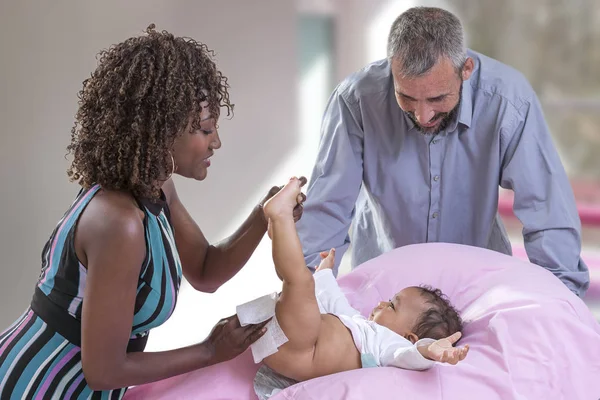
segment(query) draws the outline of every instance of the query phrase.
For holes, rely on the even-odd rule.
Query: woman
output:
[[[186,348],[154,353],[143,352],[150,329],[164,323],[173,312],[182,275],[198,290],[211,293],[236,274],[245,264],[266,232],[267,225],[261,205],[279,189],[273,188],[232,236],[216,245],[210,245],[179,199],[171,177],[174,173],[200,181],[206,178],[211,156],[221,147],[216,125],[223,106],[231,113],[227,81],[211,59],[212,52],[203,44],[165,32],[156,32],[152,24],[143,36],[131,38],[100,53],[99,65],[90,78],[84,81],[69,150],[74,159],[67,174],[83,187],[75,201],[60,221],[43,250],[42,270],[31,305],[24,315],[0,336],[0,399],[49,398],[122,398],[128,386],[143,384],[177,375],[233,358],[241,353],[265,332],[264,324],[241,327],[236,316],[220,321],[204,342]],[[297,207],[296,220],[301,217],[302,207]]]

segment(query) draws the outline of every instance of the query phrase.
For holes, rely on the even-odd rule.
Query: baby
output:
[[[295,206],[302,201],[301,187],[305,182],[293,177],[285,187],[265,204],[264,209],[269,225],[268,232],[272,242],[272,251],[276,272],[283,282],[282,290],[275,307],[275,313],[278,323],[289,340],[275,353],[265,358],[264,363],[274,371],[295,381],[300,381],[344,371],[366,367],[391,366],[414,370],[429,369],[436,361],[454,364],[464,359],[468,352],[468,346],[452,347],[461,337],[461,320],[456,311],[439,291],[426,287],[407,287],[388,301],[380,302],[367,319],[350,306],[332,273],[334,261],[334,250],[321,255],[323,259],[313,276],[306,266],[292,213]]]

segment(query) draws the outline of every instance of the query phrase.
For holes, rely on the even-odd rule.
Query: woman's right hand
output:
[[[252,344],[266,333],[266,325],[270,319],[258,324],[249,325],[241,327],[237,314],[220,320],[214,327],[205,342],[217,363],[233,359],[242,353]]]

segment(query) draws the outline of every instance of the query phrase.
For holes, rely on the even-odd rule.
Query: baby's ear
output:
[[[413,344],[415,344],[419,339],[419,337],[415,334],[412,332],[410,332],[406,334],[403,336]]]

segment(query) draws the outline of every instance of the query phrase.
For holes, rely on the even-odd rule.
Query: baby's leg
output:
[[[318,338],[321,322],[321,315],[315,295],[315,284],[312,274],[306,266],[292,213],[300,194],[301,182],[294,177],[284,188],[265,204],[264,209],[265,215],[270,221],[272,244],[272,254],[277,273],[283,281],[282,292],[276,306],[276,316],[280,326],[289,340],[285,345],[287,349],[297,351],[312,351]]]

